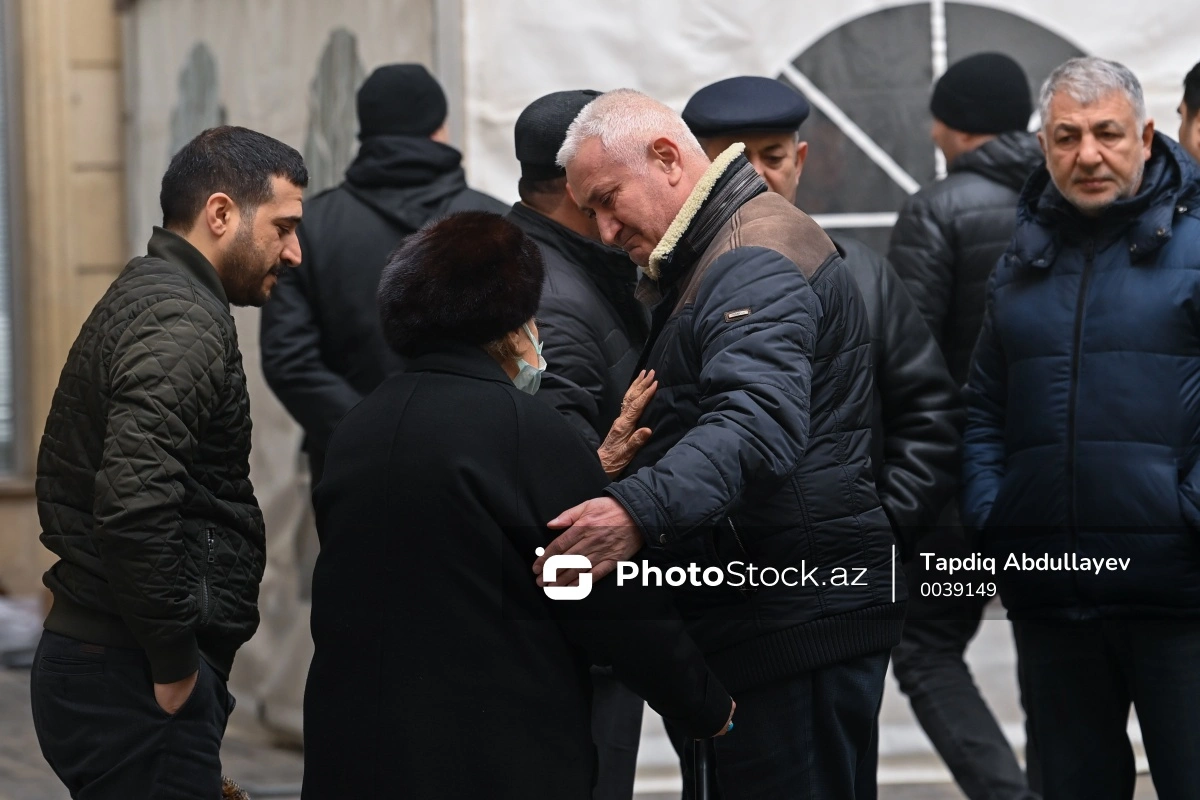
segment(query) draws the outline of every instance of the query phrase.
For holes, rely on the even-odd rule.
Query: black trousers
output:
[[[203,659],[193,693],[175,715],[168,715],[156,703],[148,662],[143,651],[91,645],[45,630],[37,650],[31,678],[31,698],[35,729],[44,757],[75,800],[114,800],[118,798],[153,798],[157,800],[213,800],[221,796],[220,745],[234,701],[223,680]]]
[[[1004,733],[979,690],[964,658],[965,650],[978,631],[988,597],[922,597],[921,583],[948,580],[944,574],[924,570],[924,560],[917,558],[903,566],[909,585],[909,598],[902,642],[892,652],[893,671],[903,693],[908,697],[915,717],[967,798],[971,800],[1037,800],[1038,795],[1032,789]],[[944,556],[966,557],[970,552],[958,531],[945,528],[923,540],[917,550]],[[948,579],[975,584],[995,581],[994,575],[970,573]],[[1032,736],[1026,749],[1031,778],[1035,778],[1036,760]]]
[[[593,800],[630,800],[633,794],[644,704],[643,699],[614,677],[609,669],[592,667],[591,674],[593,687],[592,710],[592,733],[598,759],[598,777],[593,793]]]
[[[1117,619],[1073,622],[1014,620],[1017,648],[1027,696],[1026,705],[1042,764],[1043,797],[1047,800],[1130,800],[1134,795],[1136,775],[1134,755],[1127,731],[1131,703],[1137,712],[1155,791],[1161,800],[1182,800],[1200,797],[1200,625],[1198,621]]]
[[[888,652],[857,658],[736,693],[735,730],[710,742],[709,772],[714,800],[876,800],[878,753],[877,724],[889,656]],[[667,722],[667,732],[681,759],[685,800],[696,800],[692,741]]]

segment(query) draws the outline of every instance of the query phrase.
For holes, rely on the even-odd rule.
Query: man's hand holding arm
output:
[[[795,264],[773,251],[761,248],[743,248],[723,256],[711,268],[697,294],[690,332],[700,356],[701,415],[696,425],[656,464],[608,487],[608,498],[594,499],[559,516],[556,527],[570,525],[553,545],[555,552],[580,553],[606,565],[603,575],[615,569],[614,559],[627,559],[645,543],[653,547],[721,518],[740,498],[750,480],[785,480],[803,454],[807,443],[812,366],[819,306],[816,295]],[[751,313],[727,321],[725,311],[749,308]],[[544,557],[534,567],[539,574]]]

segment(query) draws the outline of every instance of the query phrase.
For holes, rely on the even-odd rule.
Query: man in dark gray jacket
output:
[[[304,449],[309,457],[313,485],[319,481],[326,439],[342,416],[386,377],[402,368],[402,361],[385,345],[380,328],[375,292],[387,257],[403,239],[429,221],[455,211],[480,210],[502,214],[508,209],[502,202],[468,187],[458,150],[448,144],[446,96],[435,78],[420,64],[389,64],[376,69],[359,88],[356,99],[361,145],[341,184],[311,198],[301,236],[304,263],[282,276],[277,291],[263,309],[260,333],[262,367],[269,386],[304,431]]]
[[[605,495],[564,511],[549,527],[563,531],[533,567],[539,573],[549,557],[566,551],[589,559],[594,582],[622,565],[617,580],[654,580],[650,565],[668,573],[680,610],[712,668],[738,700],[738,730],[716,746],[715,780],[747,797],[875,797],[874,731],[888,658],[902,627],[905,587],[892,579],[894,540],[871,475],[869,450],[873,386],[869,333],[863,301],[836,248],[815,222],[766,187],[736,144],[711,162],[678,114],[639,92],[621,89],[598,97],[575,119],[559,154],[573,198],[596,221],[605,242],[620,245],[647,275],[638,292],[653,305],[651,331],[642,359],[661,383],[641,420],[654,434]],[[646,566],[627,560],[645,546]],[[563,570],[559,579],[569,584],[578,571]]]
[[[54,396],[39,454],[36,488],[43,543],[60,558],[43,578],[54,598],[34,667],[31,690],[35,727],[44,756],[74,797],[216,798],[221,790],[219,746],[233,702],[225,685],[235,652],[258,628],[258,589],[266,558],[263,520],[248,477],[251,428],[246,382],[230,305],[263,305],[283,270],[301,261],[297,232],[308,175],[299,152],[273,139],[245,128],[221,127],[202,132],[174,157],[162,181],[163,228],[155,228],[146,256],[131,261],[92,310],[69,354]]]
[[[1030,89],[1024,70],[1008,56],[986,52],[952,64],[932,91],[933,139],[946,157],[948,177],[919,191],[904,205],[892,235],[889,257],[942,348],[956,386],[963,387],[983,319],[987,280],[1014,233],[1020,188],[1044,159],[1034,134],[1025,132],[1032,112]],[[893,653],[893,667],[901,688],[908,696],[917,719],[970,800],[1025,800],[1034,796],[1009,744],[975,684],[962,655],[979,625],[988,596],[927,598],[916,590],[921,584],[940,579],[917,558],[906,567],[912,593],[904,639]],[[964,556],[967,552],[953,505],[943,517],[941,528],[922,544],[921,550],[944,556]],[[986,573],[953,579],[967,584],[992,580]]]

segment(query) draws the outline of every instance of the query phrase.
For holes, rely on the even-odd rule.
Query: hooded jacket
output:
[[[1117,202],[1099,217],[1085,218],[1061,196],[1044,167],[1032,177],[1022,194],[1015,237],[989,283],[987,311],[966,392],[967,409],[961,510],[964,523],[982,530],[984,554],[996,557],[1001,597],[1013,618],[1200,617],[1200,187],[1200,168],[1176,143],[1156,133],[1139,193]]]
[[[315,482],[329,435],[341,416],[389,375],[402,370],[402,360],[385,345],[380,326],[375,292],[386,260],[403,238],[434,218],[458,211],[478,210],[504,214],[506,205],[467,186],[459,151],[424,137],[380,136],[365,139],[342,184],[306,201],[304,221],[299,231],[303,263],[282,273],[262,313],[260,343],[263,369],[268,385],[304,430]]]
[[[971,356],[982,321],[986,280],[1010,241],[1016,222],[1015,211],[1019,193],[1027,178],[1044,160],[1035,135],[1023,132],[1005,133],[954,160],[946,178],[912,195],[903,207],[891,237],[888,256],[942,349],[952,377],[959,388],[965,383]]]
[[[654,434],[609,493],[623,505],[645,535],[651,559],[661,567],[717,567],[727,576],[722,586],[685,585],[675,591],[677,603],[715,673],[732,692],[863,655],[885,651],[899,642],[905,595],[902,577],[892,581],[894,538],[877,495],[869,461],[873,387],[868,324],[862,298],[833,243],[810,218],[767,188],[744,157],[739,143],[718,157],[700,180],[651,257],[641,294],[655,301],[643,366],[655,369],[660,387],[641,418]],[[792,585],[748,580],[750,566],[784,571]],[[839,585],[838,568],[846,570],[847,585]]]
[[[622,399],[632,380],[636,364],[648,331],[648,315],[634,295],[638,270],[623,251],[583,237],[519,202],[506,217],[537,242],[545,263],[545,280],[537,321],[548,367],[537,396],[552,405],[567,419],[593,450],[599,447],[620,410]]]

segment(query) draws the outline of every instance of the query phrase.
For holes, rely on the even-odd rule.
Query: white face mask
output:
[[[532,343],[538,356],[539,364],[535,367],[519,357],[516,361],[518,368],[518,373],[513,379],[514,384],[518,389],[531,395],[535,394],[539,390],[543,374],[547,367],[546,360],[541,355],[544,344],[535,339],[527,323],[522,327]]]

